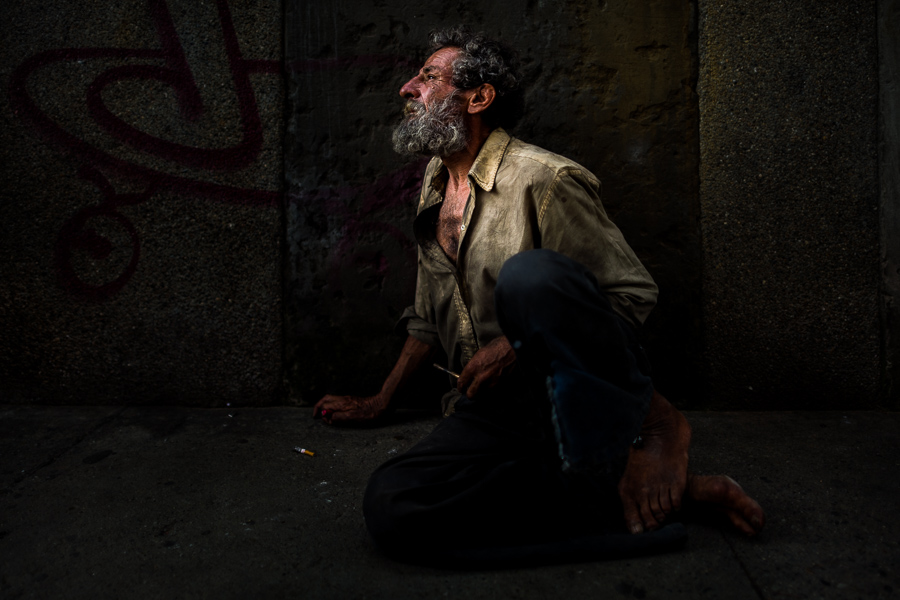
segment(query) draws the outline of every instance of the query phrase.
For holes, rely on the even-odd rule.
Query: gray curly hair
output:
[[[493,86],[497,94],[493,103],[483,114],[485,120],[489,125],[511,128],[515,125],[524,113],[524,93],[519,67],[518,55],[512,48],[500,42],[487,38],[483,33],[473,33],[463,25],[430,32],[431,52],[450,47],[459,49],[460,53],[453,65],[452,84],[460,89],[465,90],[487,83]]]

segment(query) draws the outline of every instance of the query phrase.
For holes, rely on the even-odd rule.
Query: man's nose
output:
[[[418,96],[418,87],[416,84],[416,77],[413,77],[402,86],[399,92],[401,96],[408,99],[410,98],[414,98]]]

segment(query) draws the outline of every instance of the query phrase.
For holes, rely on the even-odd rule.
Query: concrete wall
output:
[[[704,307],[711,401],[716,407],[779,408],[869,408],[881,402],[879,287],[878,68],[875,1],[711,2],[700,0],[700,82],[701,144],[700,169],[704,262]]]
[[[900,41],[897,34],[900,29],[900,4],[892,0],[878,0],[879,81],[879,143],[881,234],[881,271],[882,281],[881,296],[882,362],[884,373],[884,391],[882,395],[894,409],[900,408],[900,166],[900,85]]]
[[[273,402],[280,387],[281,331],[281,150],[283,103],[280,60],[282,23],[279,3],[258,1],[123,0],[113,3],[99,0],[34,2],[7,0],[3,3],[0,112],[2,116],[0,234],[0,401],[67,403],[173,403],[214,405]]]
[[[526,118],[513,134],[568,156],[592,169],[604,183],[604,203],[661,286],[660,304],[645,329],[660,389],[683,407],[862,408],[897,399],[900,273],[898,190],[896,1],[729,3],[624,0],[486,2],[290,0],[284,5],[256,0],[140,0],[31,3],[13,0],[4,3],[0,60],[0,161],[0,402],[250,404],[315,401],[325,391],[372,391],[380,383],[404,337],[390,332],[401,309],[412,301],[415,251],[410,226],[423,162],[404,162],[389,149],[389,132],[399,117],[398,88],[421,64],[427,31],[442,24],[466,22],[520,48],[531,83]]]
[[[441,25],[467,23],[520,49],[531,84],[525,119],[513,134],[583,163],[603,180],[605,207],[662,287],[661,302],[646,328],[661,390],[686,404],[698,395],[700,343],[700,255],[697,165],[698,152],[693,19],[690,4],[674,1],[533,2],[524,0],[504,3],[389,0],[377,3],[289,0],[286,11],[289,117],[285,160],[288,191],[285,318],[288,379],[294,401],[313,401],[325,391],[375,391],[392,364],[404,336],[391,336],[392,327],[402,308],[412,303],[416,253],[410,227],[423,161],[405,163],[390,150],[390,131],[400,117],[399,88],[422,64],[428,31]]]

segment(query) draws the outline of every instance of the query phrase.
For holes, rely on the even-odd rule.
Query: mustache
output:
[[[402,110],[403,116],[407,117],[413,115],[418,116],[424,114],[427,110],[424,104],[410,99],[403,105]]]

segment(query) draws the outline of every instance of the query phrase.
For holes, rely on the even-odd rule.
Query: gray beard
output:
[[[408,101],[405,108],[407,115],[404,119],[393,131],[393,148],[398,154],[413,156],[419,155],[445,157],[466,149],[469,138],[458,99],[460,94],[455,90],[427,111],[421,102]]]

